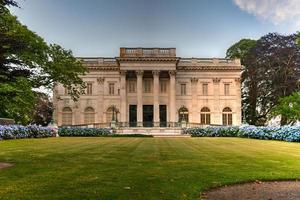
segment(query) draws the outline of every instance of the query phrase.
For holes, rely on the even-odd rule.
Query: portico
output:
[[[167,126],[167,120],[169,117],[168,123],[175,123],[175,118],[176,110],[174,105],[176,97],[175,96],[175,81],[176,73],[174,70],[168,71],[161,71],[156,69],[152,70],[120,70],[121,89],[120,93],[121,105],[121,117],[120,122],[125,124],[125,123],[129,122],[131,127],[138,126],[150,126],[161,127]],[[128,102],[128,94],[129,88],[127,91],[128,85],[127,81],[136,80],[136,101],[132,100],[132,97]],[[162,100],[161,97],[160,78],[167,80],[166,84],[170,85],[169,92],[162,95]],[[149,86],[144,85],[145,80],[148,81]],[[166,103],[166,95],[168,100]],[[126,112],[128,108],[128,112]]]

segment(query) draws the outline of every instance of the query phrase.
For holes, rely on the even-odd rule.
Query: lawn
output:
[[[300,179],[300,143],[294,143],[236,138],[49,138],[47,139],[29,139],[5,141],[0,141],[0,162],[11,162],[16,163],[14,167],[0,170],[0,199],[56,200],[61,199],[83,200],[88,199],[143,199],[198,199],[202,190],[221,185],[254,180],[287,179]]]

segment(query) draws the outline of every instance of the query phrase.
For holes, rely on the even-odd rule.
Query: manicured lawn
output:
[[[208,188],[226,184],[253,180],[286,179],[300,179],[300,144],[274,141],[266,141],[236,138],[93,138],[49,138],[47,139],[33,139],[4,141],[0,141],[0,162],[15,162],[15,167],[0,170],[0,199],[31,199],[47,200],[62,199],[82,200],[89,199],[154,199],[199,199],[200,192]]]

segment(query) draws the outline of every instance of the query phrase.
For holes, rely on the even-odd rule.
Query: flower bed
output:
[[[87,128],[69,127],[61,127],[63,128],[59,128],[58,132],[59,136],[66,137],[66,136],[71,137],[90,137],[105,136],[110,135],[112,134],[111,129],[103,128]]]
[[[0,124],[0,140],[11,139],[33,138],[41,138],[50,137],[54,136],[55,132],[53,129],[47,127],[43,127],[32,125],[27,126],[15,125],[1,126]]]
[[[271,127],[259,127],[249,125],[245,126],[236,127],[232,126],[223,126],[217,127],[211,126],[204,128],[189,128],[184,130],[184,133],[189,134],[194,137],[239,137],[259,139],[270,140],[278,140],[294,142],[300,142],[300,126],[293,126]]]

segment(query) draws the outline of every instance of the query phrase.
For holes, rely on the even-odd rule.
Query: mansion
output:
[[[241,64],[239,59],[196,58],[185,58],[177,57],[175,48],[120,48],[120,57],[108,58],[79,58],[89,72],[82,77],[87,87],[84,95],[80,96],[79,101],[73,102],[67,91],[61,84],[56,84],[53,94],[53,100],[55,109],[54,120],[59,126],[82,125],[100,127],[116,126],[131,127],[174,127],[179,126],[183,123],[188,126],[196,125],[241,125],[241,85],[240,81],[241,71]]]

